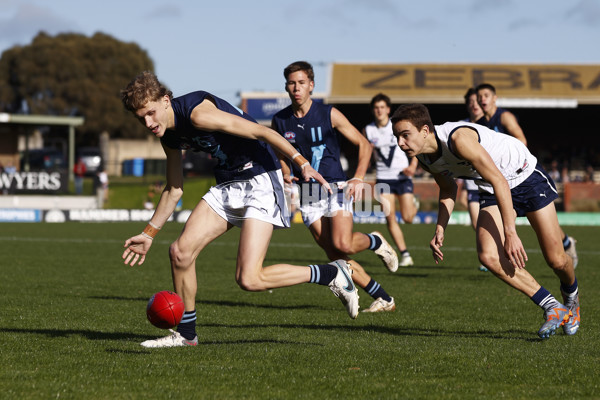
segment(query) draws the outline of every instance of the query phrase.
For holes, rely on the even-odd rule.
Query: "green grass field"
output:
[[[546,341],[537,340],[537,331],[542,322],[542,312],[530,300],[487,273],[478,272],[472,229],[462,226],[450,226],[444,248],[446,259],[442,265],[434,264],[427,246],[433,232],[433,225],[402,226],[417,266],[389,274],[373,253],[367,251],[355,257],[395,299],[399,307],[394,313],[361,314],[357,320],[350,320],[339,300],[325,287],[309,284],[259,293],[243,292],[234,281],[238,229],[212,243],[200,256],[197,263],[199,286],[197,299],[199,347],[145,350],[138,343],[166,333],[148,324],[144,312],[149,297],[156,291],[172,288],[167,250],[183,226],[170,222],[158,236],[143,267],[124,267],[121,259],[123,239],[142,230],[144,223],[84,224],[5,224],[1,224],[0,246],[2,277],[0,284],[0,399],[327,399],[569,399],[600,398],[600,273],[598,259],[599,228],[565,227],[578,241],[580,261],[577,271],[580,284],[583,328],[572,338],[559,333]],[[266,263],[292,262],[303,265],[325,259],[303,226],[296,225],[290,229],[275,232]],[[518,227],[530,259],[528,268],[541,284],[558,296],[558,281],[544,262],[530,227]],[[356,230],[367,232],[384,226],[356,225]],[[361,290],[361,307],[366,308],[372,300]]]

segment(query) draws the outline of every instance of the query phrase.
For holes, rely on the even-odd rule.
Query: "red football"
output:
[[[184,303],[180,296],[173,292],[169,291],[161,291],[154,294],[150,299],[147,306],[146,312],[148,320],[155,326],[162,329],[168,329],[177,326],[181,320],[184,312]]]

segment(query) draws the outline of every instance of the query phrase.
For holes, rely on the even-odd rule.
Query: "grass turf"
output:
[[[240,291],[234,280],[238,230],[234,229],[204,250],[197,261],[199,289],[197,297],[199,347],[144,350],[138,342],[166,334],[145,321],[145,305],[153,292],[171,288],[167,249],[183,225],[170,223],[160,232],[143,267],[124,267],[121,258],[123,239],[142,230],[144,224],[127,223],[93,224],[69,223],[63,224],[2,224],[0,235],[1,270],[0,347],[0,385],[2,398],[133,399],[166,398],[224,399],[355,398],[458,399],[504,398],[519,399],[575,399],[600,397],[599,273],[597,261],[598,227],[565,227],[566,232],[577,238],[580,261],[577,271],[582,301],[582,329],[572,338],[560,333],[542,342],[535,333],[543,321],[541,311],[528,299],[487,273],[478,272],[473,233],[469,227],[450,226],[444,248],[446,260],[439,266],[433,262],[427,245],[433,233],[433,225],[402,226],[416,266],[390,274],[369,250],[355,257],[396,300],[398,309],[393,313],[361,314],[357,320],[350,320],[340,302],[325,287],[308,284],[258,293]],[[265,264],[288,262],[304,265],[325,260],[304,226],[294,225],[291,229],[275,231]],[[517,228],[529,255],[528,270],[555,295],[559,295],[558,281],[544,262],[530,227]],[[356,225],[355,230],[366,232],[376,229],[386,232],[384,226]],[[372,300],[360,290],[361,308],[367,308]]]

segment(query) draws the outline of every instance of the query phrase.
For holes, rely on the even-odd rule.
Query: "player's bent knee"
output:
[[[241,277],[237,277],[236,281],[238,285],[242,290],[254,292],[263,291],[267,289],[261,280],[257,278]]]
[[[341,253],[346,254],[353,254],[352,244],[351,241],[339,240],[341,241],[338,241],[334,242],[334,246],[335,250]]]
[[[494,266],[499,266],[500,264],[499,254],[492,252],[481,252],[478,254],[480,263],[485,266],[489,268],[494,268]]]
[[[171,244],[169,251],[169,256],[172,262],[172,265],[177,268],[185,268],[190,265],[193,261],[191,252],[187,252],[183,249],[181,249],[177,242]]]
[[[562,254],[554,254],[549,256],[547,260],[548,265],[554,270],[565,270],[568,268],[569,260],[567,255],[563,252]]]

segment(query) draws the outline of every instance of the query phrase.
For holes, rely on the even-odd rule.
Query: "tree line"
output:
[[[97,33],[90,37],[81,34],[71,33],[59,34],[53,37],[41,31],[29,45],[13,47],[3,52],[0,58],[0,112],[20,114],[36,114],[66,116],[85,116],[85,124],[77,128],[84,137],[97,138],[100,133],[106,131],[113,138],[138,138],[147,137],[146,130],[124,110],[120,100],[119,91],[135,76],[143,70],[154,71],[154,65],[147,52],[134,43],[124,43],[104,33]]]

